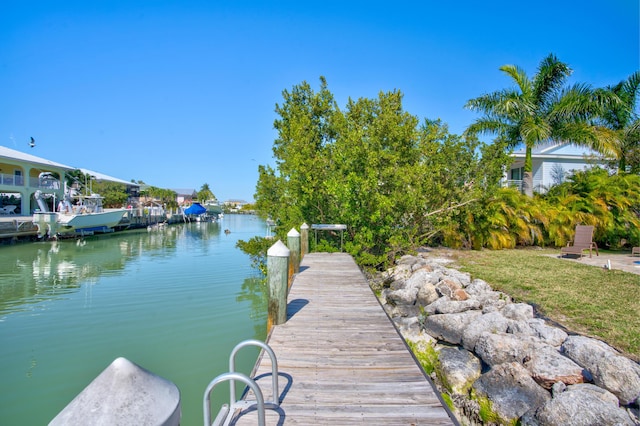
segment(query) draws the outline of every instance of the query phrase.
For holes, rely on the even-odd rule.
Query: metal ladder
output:
[[[205,391],[203,400],[204,422],[204,426],[226,426],[230,424],[237,410],[246,410],[254,407],[257,409],[259,426],[265,426],[265,407],[278,409],[279,405],[278,370],[277,361],[275,354],[271,348],[264,342],[257,340],[246,340],[236,345],[232,351],[229,358],[229,372],[219,375],[210,382]],[[273,390],[272,401],[265,403],[264,398],[259,386],[254,380],[243,374],[235,371],[235,357],[238,351],[246,346],[257,346],[263,349],[270,357],[272,365],[272,386]],[[220,409],[215,419],[211,423],[211,410],[210,397],[213,390],[219,383],[230,381],[230,400],[229,404],[224,404]],[[235,381],[240,381],[247,385],[255,395],[257,401],[235,400]]]

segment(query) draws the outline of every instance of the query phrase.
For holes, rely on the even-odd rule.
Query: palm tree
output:
[[[617,137],[614,151],[616,160],[618,161],[618,174],[626,173],[627,166],[630,166],[631,173],[636,173],[640,172],[640,120],[636,111],[637,98],[640,87],[640,71],[636,71],[626,80],[624,80],[614,86],[608,86],[606,89],[611,93],[619,98],[620,102],[612,105],[605,111],[602,118],[604,125],[615,132]]]
[[[204,202],[204,201],[211,200],[216,198],[212,191],[211,191],[210,187],[208,183],[204,183],[201,187],[200,191],[197,192],[197,199]]]
[[[468,101],[465,107],[485,114],[466,129],[468,133],[492,133],[507,139],[511,148],[523,143],[526,149],[523,182],[523,191],[529,196],[533,196],[532,150],[535,146],[553,140],[587,146],[599,152],[611,153],[612,133],[606,129],[593,125],[592,120],[597,117],[610,97],[601,91],[594,91],[587,85],[579,84],[569,87],[563,85],[572,72],[568,65],[559,60],[551,54],[542,60],[535,75],[529,79],[524,70],[514,65],[504,65],[499,69],[513,79],[517,87],[496,91]]]

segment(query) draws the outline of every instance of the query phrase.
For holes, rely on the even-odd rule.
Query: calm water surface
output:
[[[249,257],[234,247],[238,240],[266,234],[265,223],[254,216],[229,214],[219,223],[199,223],[174,225],[161,230],[128,231],[76,241],[44,242],[0,247],[0,425],[45,425],[115,359],[122,356],[175,383],[181,391],[182,426],[202,425],[202,399],[205,388],[212,379],[228,370],[228,356],[233,347],[242,340],[254,338],[264,340],[266,335],[266,295],[258,273],[250,267]],[[258,349],[244,348],[237,356],[238,370],[248,375],[256,360]],[[214,416],[221,403],[228,402],[228,390],[221,385],[214,395]]]

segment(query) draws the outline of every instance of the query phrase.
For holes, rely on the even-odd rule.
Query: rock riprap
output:
[[[463,425],[490,424],[554,425],[639,425],[638,408],[640,393],[640,366],[602,341],[569,333],[535,316],[532,306],[522,303],[514,303],[508,295],[493,290],[487,282],[445,266],[450,260],[422,254],[402,257],[394,267],[372,280],[372,286],[379,294],[380,302],[414,351],[431,351],[438,355],[427,370],[433,369],[431,376],[441,392],[449,395],[454,411]],[[431,359],[417,354],[417,359]]]

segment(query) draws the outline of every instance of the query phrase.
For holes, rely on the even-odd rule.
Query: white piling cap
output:
[[[309,225],[308,225],[305,223],[303,223],[300,228],[302,229],[300,230],[305,229],[309,230],[307,229],[309,229]]]
[[[125,358],[121,357],[115,360],[80,393],[51,421],[49,425],[148,425],[177,426],[180,422],[180,395],[179,390],[175,384],[146,370]]]
[[[286,246],[281,240],[279,240],[269,248],[267,252],[267,256],[274,257],[289,257],[290,255],[290,251]]]
[[[287,236],[290,237],[299,237],[300,235],[300,233],[294,228],[293,228],[288,232]]]

